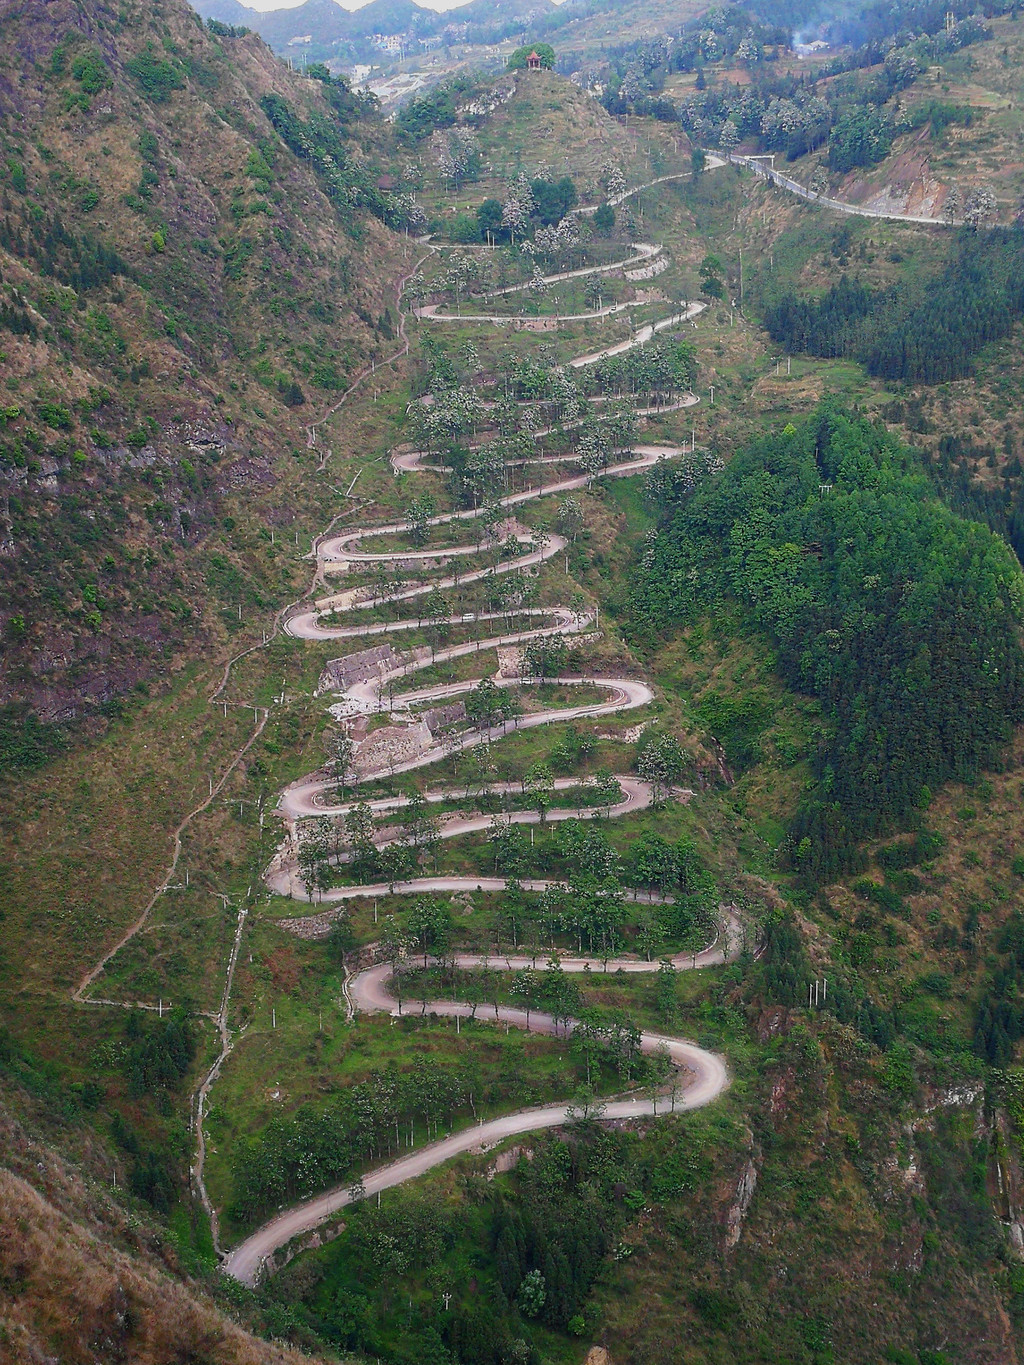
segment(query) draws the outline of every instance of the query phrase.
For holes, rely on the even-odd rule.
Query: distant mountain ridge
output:
[[[355,11],[344,10],[335,0],[307,0],[297,7],[261,12],[247,7],[238,0],[196,0],[194,7],[201,16],[254,30],[276,51],[286,50],[295,38],[309,35],[317,47],[342,43],[358,44],[377,34],[391,35],[410,34],[425,38],[440,33],[454,25],[493,26],[517,20],[523,21],[553,12],[558,7],[549,0],[477,0],[441,13],[417,4],[412,0],[375,0]]]

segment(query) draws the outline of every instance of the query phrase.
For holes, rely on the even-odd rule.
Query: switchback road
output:
[[[358,1186],[338,1187],[283,1211],[238,1245],[222,1262],[225,1272],[245,1284],[254,1285],[265,1271],[270,1256],[293,1239],[310,1232],[351,1203],[419,1177],[464,1153],[485,1151],[508,1138],[572,1122],[580,1117],[574,1106],[560,1103],[521,1111],[467,1127],[362,1176]],[[682,1038],[642,1031],[639,1044],[643,1053],[666,1055],[675,1074],[661,1094],[612,1100],[599,1107],[601,1121],[625,1121],[701,1107],[718,1098],[730,1083],[724,1059]],[[557,1020],[550,1014],[504,1006],[474,1006],[458,1001],[428,1001],[421,1004],[422,1012],[440,1017],[481,1018],[547,1036],[570,1037],[576,1026],[576,1020]],[[401,1008],[384,988],[391,969],[385,963],[357,975],[349,984],[349,994],[357,1009],[400,1014]],[[743,934],[734,916],[728,915],[722,944],[694,957],[681,954],[676,964],[681,970],[727,960],[738,952]],[[653,972],[661,965],[628,958],[603,963],[598,958],[562,958],[566,971],[612,971]],[[532,965],[533,959],[521,956],[482,958],[476,955],[459,955],[455,965],[468,968],[486,965],[498,969]]]

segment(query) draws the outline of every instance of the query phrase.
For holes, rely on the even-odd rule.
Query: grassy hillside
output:
[[[257,38],[213,37],[185,5],[81,8],[60,3],[7,9],[0,17],[4,54],[0,75],[0,343],[4,384],[0,402],[0,477],[3,483],[3,655],[0,702],[28,704],[45,720],[79,717],[177,669],[200,646],[216,649],[253,604],[269,609],[285,601],[295,581],[257,526],[292,541],[310,497],[295,486],[318,462],[305,431],[368,360],[394,349],[395,318],[386,311],[401,253],[364,204],[373,198],[387,136],[366,111],[340,88],[293,77]],[[260,104],[285,100],[297,119],[319,120],[347,159],[334,186],[285,145]]]
[[[554,71],[517,71],[453,89],[452,114],[442,113],[435,94],[427,95],[419,105],[416,100],[399,118],[399,128],[411,130],[423,186],[425,206],[437,213],[442,228],[452,212],[475,206],[488,197],[504,198],[508,181],[523,172],[530,180],[538,176],[556,180],[568,174],[576,184],[581,203],[593,204],[603,196],[602,177],[611,166],[625,173],[630,186],[684,166],[677,156],[677,140],[658,129],[646,129],[642,138],[606,113],[597,101]],[[472,156],[470,175],[456,178],[443,174],[437,149],[450,145],[452,137],[467,137]],[[437,109],[437,132],[431,137],[431,109]]]
[[[268,1329],[258,1314],[249,1314],[249,1329],[236,1322],[218,1285],[204,1282],[200,1266],[181,1234],[183,1224],[172,1230],[154,1220],[144,1205],[124,1206],[124,1190],[112,1185],[110,1156],[82,1124],[80,1103],[11,1046],[6,1036],[1,1044],[0,1121],[5,1166],[0,1171],[0,1269],[6,1287],[0,1313],[0,1352],[10,1365],[26,1365],[44,1358],[91,1365],[122,1359],[161,1365],[199,1359],[214,1365],[300,1365],[311,1358],[299,1350],[264,1339],[250,1328]]]

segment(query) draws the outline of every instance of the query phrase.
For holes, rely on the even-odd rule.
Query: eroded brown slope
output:
[[[288,150],[260,106],[264,96],[278,96],[302,120],[325,119],[371,186],[386,158],[387,132],[369,110],[331,107],[323,84],[294,75],[255,37],[212,36],[185,4],[11,3],[0,3],[0,594],[0,702],[27,702],[45,719],[75,717],[218,642],[238,607],[269,605],[291,585],[292,567],[264,549],[266,525],[288,530],[306,506],[291,488],[317,459],[307,448],[306,428],[368,359],[393,349],[393,287],[401,252],[399,240],[358,204],[339,214],[310,163]]]

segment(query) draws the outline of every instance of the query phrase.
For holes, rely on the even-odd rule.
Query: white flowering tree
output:
[[[513,245],[517,234],[521,235],[525,232],[528,222],[528,214],[521,200],[514,195],[510,194],[502,206],[502,214],[501,225],[509,233],[510,239]]]
[[[601,167],[600,182],[609,196],[614,196],[624,193],[627,188],[627,181],[621,167],[613,163],[606,163]]]
[[[466,253],[453,253],[448,259],[447,268],[443,277],[443,281],[445,288],[454,294],[457,311],[461,304],[461,295],[466,286],[478,276],[478,267],[474,258]]]
[[[964,205],[963,219],[966,224],[976,231],[990,222],[995,217],[997,210],[997,201],[993,190],[988,186],[979,186],[972,190],[968,195]]]

